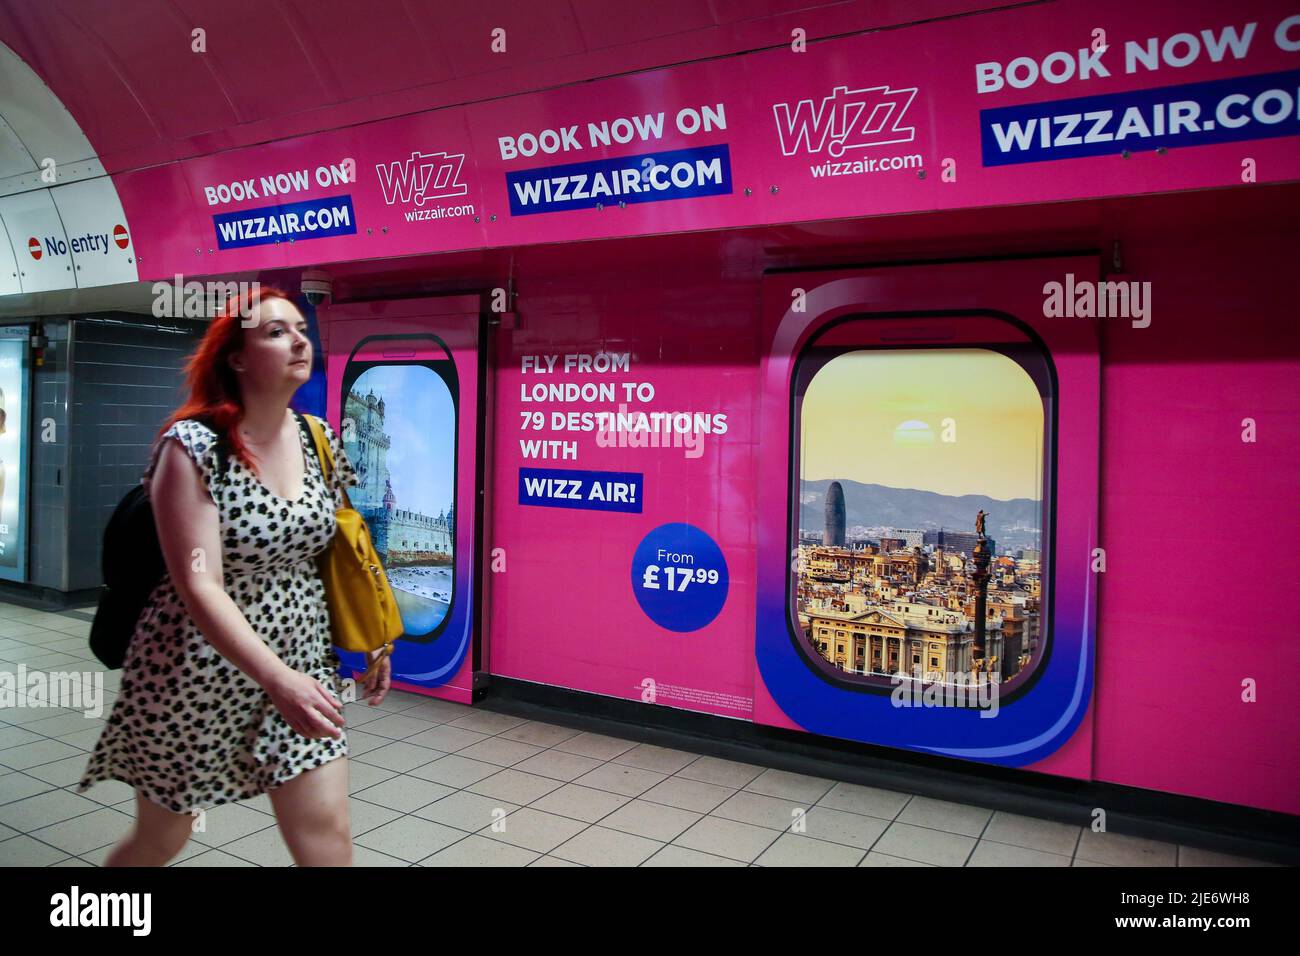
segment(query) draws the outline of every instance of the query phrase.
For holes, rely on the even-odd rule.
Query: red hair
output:
[[[242,349],[245,342],[245,329],[241,321],[242,316],[251,314],[252,308],[264,300],[281,299],[292,303],[290,296],[281,289],[254,283],[248,291],[230,298],[220,314],[212,320],[202,340],[183,368],[190,397],[164,422],[159,431],[160,436],[177,421],[188,419],[199,420],[215,431],[226,442],[230,452],[256,472],[255,460],[236,428],[245,411],[237,375],[227,361],[229,355]]]

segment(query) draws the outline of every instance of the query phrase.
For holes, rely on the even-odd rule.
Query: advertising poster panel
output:
[[[27,576],[27,545],[28,393],[28,325],[0,327],[0,578],[22,582]]]
[[[469,703],[472,693],[472,644],[478,625],[475,586],[480,362],[477,312],[446,313],[446,303],[389,302],[319,308],[322,336],[327,343],[328,418],[337,430],[360,481],[348,495],[366,522],[398,604],[405,631],[393,654],[393,685]],[[346,667],[365,669],[361,654],[342,653]]]
[[[1095,260],[1078,258],[769,276],[766,281],[760,473],[756,720],[842,738],[1081,777],[1091,775],[1089,710],[1095,664],[1099,369],[1095,325],[1087,318],[1047,318],[1043,291],[1055,282],[1095,288]]]
[[[703,327],[682,310],[645,311],[625,296],[596,294],[581,299],[582,314],[559,321],[527,321],[522,329],[499,335],[493,517],[494,541],[505,549],[507,571],[491,576],[493,619],[491,666],[495,675],[668,707],[750,720],[753,707],[754,508],[755,342],[734,302],[708,299],[700,307],[715,309],[715,321]]]

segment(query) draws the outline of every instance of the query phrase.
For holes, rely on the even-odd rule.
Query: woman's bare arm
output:
[[[313,736],[339,736],[319,707],[312,705],[309,682],[315,685],[330,710],[337,712],[338,705],[315,680],[289,668],[253,630],[242,612],[224,589],[218,509],[206,490],[197,467],[175,440],[166,440],[148,487],[163,556],[173,583],[187,611],[202,634],[220,655],[267,690],[295,729]],[[285,695],[298,700],[284,702]]]

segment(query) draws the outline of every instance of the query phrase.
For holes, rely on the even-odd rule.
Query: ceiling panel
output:
[[[807,29],[809,40],[1008,5],[1012,0],[841,0],[825,4],[803,0],[660,0],[655,4],[601,0],[85,0],[0,0],[0,39],[49,83],[88,137],[105,168],[114,173],[315,131],[761,48],[788,41],[792,27]],[[192,51],[192,30],[205,30],[206,53]],[[493,29],[505,30],[506,52],[492,51]],[[32,145],[16,117],[3,113],[25,144]]]

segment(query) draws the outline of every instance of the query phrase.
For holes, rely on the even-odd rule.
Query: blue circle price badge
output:
[[[716,618],[725,603],[728,591],[728,575],[726,562],[721,550],[708,534],[688,523],[668,523],[655,528],[645,536],[634,553],[631,570],[631,583],[637,602],[648,617],[663,628],[678,632],[690,632],[704,627]]]

